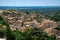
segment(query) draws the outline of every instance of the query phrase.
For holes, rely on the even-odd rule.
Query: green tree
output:
[[[58,26],[54,29],[60,30],[60,26]]]
[[[51,20],[53,20],[58,23],[60,20],[60,12],[58,12],[54,14],[55,15],[51,17]]]

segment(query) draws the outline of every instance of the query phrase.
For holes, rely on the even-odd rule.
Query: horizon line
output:
[[[16,7],[43,7],[41,6],[15,6]],[[56,7],[60,7],[60,6],[53,6]],[[13,6],[11,6],[11,7],[15,7]],[[53,7],[52,5],[51,7]],[[48,6],[47,5],[47,7],[48,7]]]

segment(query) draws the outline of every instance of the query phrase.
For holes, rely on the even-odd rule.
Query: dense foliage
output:
[[[60,30],[60,26],[58,27],[57,27],[54,29]]]
[[[33,29],[29,28],[26,28],[24,32],[21,32],[17,30],[15,31],[13,31],[14,36],[15,34],[16,40],[56,40],[55,36],[48,36],[47,33],[45,33],[42,29],[38,28],[31,28]]]

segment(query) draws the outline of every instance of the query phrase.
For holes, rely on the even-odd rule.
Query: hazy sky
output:
[[[0,6],[60,6],[60,0],[0,0]]]

